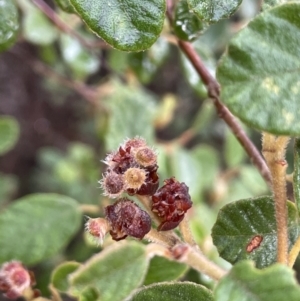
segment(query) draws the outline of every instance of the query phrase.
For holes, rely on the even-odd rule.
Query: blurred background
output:
[[[91,215],[96,205],[100,210],[111,201],[103,197],[99,184],[105,165],[101,162],[108,152],[116,148],[124,139],[138,135],[143,137],[158,150],[159,158],[159,169],[160,181],[173,176],[188,185],[195,206],[190,212],[192,229],[197,241],[212,258],[218,257],[209,235],[219,208],[231,201],[269,193],[267,186],[235,138],[217,115],[212,103],[207,99],[206,90],[192,66],[179,52],[167,21],[161,36],[149,50],[138,53],[125,53],[112,49],[89,31],[75,14],[68,14],[50,0],[16,0],[21,25],[17,42],[14,46],[0,54],[0,115],[9,116],[10,124],[9,128],[0,125],[0,135],[10,134],[12,148],[0,156],[0,208],[4,208],[11,202],[25,195],[40,192],[51,192],[70,196],[82,204],[82,209]],[[218,61],[225,49],[229,39],[258,12],[258,1],[244,0],[240,8],[231,18],[208,27],[195,19],[192,27],[188,24],[176,24],[177,34],[186,40],[191,40],[213,75]],[[38,285],[44,295],[49,294],[47,286],[52,268],[64,259],[83,261],[100,250],[85,240],[82,230],[63,253],[33,268],[39,280]],[[260,150],[260,133],[243,126]],[[61,21],[61,28],[47,17],[47,13],[55,12]],[[197,282],[208,281],[192,271],[186,276]],[[292,167],[292,156],[289,150],[289,162]],[[66,28],[71,28],[71,33],[66,33]]]

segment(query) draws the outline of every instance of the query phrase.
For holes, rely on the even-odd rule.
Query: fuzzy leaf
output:
[[[33,194],[18,200],[4,210],[0,214],[0,243],[1,247],[0,258],[0,263],[12,260],[19,260],[28,265],[36,264],[58,253],[71,239],[80,227],[81,221],[81,213],[75,201],[68,197],[56,194]]]
[[[0,52],[5,50],[11,46],[14,42],[19,28],[18,13],[16,5],[15,6],[14,1],[10,0],[1,0],[0,3]]]
[[[115,0],[70,0],[79,15],[95,34],[99,36],[114,48],[125,51],[140,51],[149,48],[158,38],[163,26],[165,15],[165,11],[166,7],[165,0],[131,0],[127,1]]]
[[[231,40],[228,51],[221,61],[218,69],[217,76],[222,86],[221,98],[231,111],[249,125],[258,129],[276,134],[299,135],[300,131],[300,122],[296,115],[300,110],[300,85],[299,74],[300,62],[298,58],[300,54],[300,3],[288,3],[266,11],[255,18]]]
[[[262,270],[255,269],[252,263],[247,261],[236,264],[229,273],[229,274],[220,280],[215,290],[215,301],[251,301],[255,300],[260,301],[280,301],[284,300],[293,301],[299,301],[300,289],[294,276],[294,271],[291,269],[283,265],[277,264]]]
[[[211,292],[206,288],[204,286],[189,282],[176,283],[176,282],[172,283],[164,282],[166,283],[156,284],[144,288],[137,292],[130,301],[154,301],[152,300],[159,301],[213,301],[213,297]]]
[[[76,296],[81,296],[88,289],[92,289],[98,293],[101,301],[121,301],[142,283],[148,268],[148,261],[144,246],[135,242],[121,244],[120,243],[114,244],[90,259],[81,267],[77,269],[75,273],[71,274],[69,279],[71,284],[70,293]]]
[[[169,260],[163,257],[155,256],[152,260],[151,258],[149,269],[144,282],[144,285],[148,285],[154,283],[165,281],[177,280],[178,279],[184,275],[188,268],[185,264],[174,261]]]
[[[14,147],[19,137],[19,133],[20,131],[18,122],[13,118],[8,116],[0,116],[0,155],[3,155]]]
[[[114,83],[113,86],[114,92],[110,97],[106,99],[108,103],[111,112],[107,127],[108,131],[105,137],[106,146],[107,150],[116,149],[124,139],[137,136],[141,136],[146,139],[149,144],[153,143],[154,139],[154,132],[152,122],[154,118],[155,106],[154,100],[151,95],[146,93],[142,90],[125,86],[119,83]]]
[[[68,276],[80,267],[81,265],[80,263],[73,261],[69,261],[71,262],[65,262],[56,267],[53,271],[51,277],[51,283],[55,289],[56,289],[62,292],[67,292],[68,288],[69,290],[69,285]]]
[[[200,19],[208,22],[213,23],[218,21],[229,17],[236,11],[240,4],[241,4],[242,0],[187,0],[190,8]]]
[[[181,40],[190,41],[194,40],[198,37],[205,26],[203,22],[192,13],[191,13],[189,8],[188,5],[187,0],[180,0],[176,6],[175,10],[175,14],[173,24],[174,32]]]
[[[244,259],[250,259],[254,260],[258,268],[262,268],[268,266],[276,261],[277,251],[276,218],[275,220],[274,202],[271,197],[266,196],[253,199],[246,199],[230,203],[222,208],[219,212],[216,222],[212,230],[213,241],[218,250],[220,256],[231,263],[235,263]],[[294,203],[288,202],[288,219],[289,247],[292,247],[299,235],[298,216]]]

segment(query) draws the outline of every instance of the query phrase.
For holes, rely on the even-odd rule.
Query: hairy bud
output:
[[[151,227],[151,219],[148,213],[144,211],[137,205],[132,201],[126,198],[118,200],[115,204],[105,207],[105,212],[106,218],[109,222],[111,228],[110,233],[113,239],[117,241],[124,239],[128,236],[131,236],[136,238],[141,239],[150,231]]]
[[[105,195],[111,198],[115,198],[117,197],[123,192],[124,188],[124,182],[123,175],[121,174],[117,174],[116,172],[112,171],[108,171],[104,176],[102,180],[98,182],[101,184],[102,188],[104,191],[104,195]]]
[[[85,225],[85,228],[88,233],[95,238],[96,242],[100,245],[102,245],[104,237],[108,232],[110,230],[110,226],[107,220],[103,218],[89,218],[88,216],[88,219]]]
[[[124,177],[125,187],[128,189],[138,190],[145,182],[146,178],[146,171],[142,169],[138,168],[128,168],[124,174]]]
[[[152,211],[157,214],[160,219],[161,219],[161,223],[158,228],[159,231],[165,231],[173,229],[178,226],[183,219],[186,211],[191,208],[192,202],[190,196],[188,192],[188,187],[184,183],[180,183],[173,178],[164,181],[165,185],[158,190],[152,197]]]
[[[33,283],[32,277],[29,272],[20,262],[16,261],[11,261],[3,264],[0,270],[0,290],[4,292],[6,297],[13,300],[23,296],[25,290],[31,288]]]
[[[137,149],[134,155],[136,162],[140,165],[144,167],[152,166],[156,164],[157,162],[157,155],[154,150],[147,146],[143,147],[141,147]]]

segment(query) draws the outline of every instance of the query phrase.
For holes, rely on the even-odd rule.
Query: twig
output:
[[[289,141],[290,141],[290,137],[280,136],[276,139],[274,135],[267,133],[263,133],[262,147],[263,145],[262,151],[270,170],[272,178],[272,189],[274,197],[275,207],[275,213],[277,229],[277,260],[279,263],[288,264],[288,232],[287,219],[288,215],[287,210],[287,204],[286,175],[287,163],[285,159],[286,148]]]
[[[251,159],[253,163],[258,169],[262,176],[269,185],[271,185],[271,176],[268,167],[257,149],[245,132],[241,127],[237,120],[228,109],[220,100],[220,86],[216,79],[210,74],[208,70],[191,44],[187,42],[178,41],[178,45],[193,65],[196,70],[207,88],[208,94],[213,100],[214,104],[219,116],[225,121],[232,131],[235,136]]]
[[[109,45],[102,41],[94,42],[90,42],[86,40],[74,30],[65,23],[56,13],[49,5],[42,0],[32,0],[32,1],[49,19],[57,28],[66,33],[72,36],[78,40],[83,46],[90,49],[101,48],[110,48],[110,46]]]
[[[47,77],[49,77],[64,85],[65,86],[74,90],[83,97],[89,102],[94,105],[98,105],[97,98],[97,92],[93,88],[89,87],[83,83],[75,82],[63,76],[41,62],[37,61],[33,61],[32,66],[35,71]]]
[[[192,246],[196,246],[195,240],[194,239],[190,228],[189,225],[187,216],[185,216],[183,220],[180,222],[179,227],[180,232],[184,241],[185,242]]]

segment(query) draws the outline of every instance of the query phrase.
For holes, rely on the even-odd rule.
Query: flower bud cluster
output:
[[[118,151],[108,154],[104,161],[108,165],[102,180],[100,182],[105,194],[111,198],[119,197],[124,191],[130,195],[148,195],[152,204],[151,210],[158,217],[161,222],[158,227],[158,231],[165,231],[173,229],[182,221],[187,210],[191,208],[192,204],[188,191],[188,187],[184,183],[180,183],[173,178],[164,181],[164,186],[158,190],[159,180],[157,173],[157,156],[154,150],[147,145],[144,139],[138,137],[126,141],[119,147]],[[101,243],[105,235],[109,232],[112,238],[117,241],[124,239],[128,236],[141,239],[151,230],[151,219],[149,214],[143,210],[133,201],[126,198],[120,198],[112,205],[105,207],[105,218],[88,219],[86,226],[87,231]]]
[[[100,183],[104,191],[104,194],[111,198],[115,198],[119,196],[124,192],[133,195],[133,194],[144,195],[153,195],[159,186],[159,179],[157,173],[158,166],[157,165],[157,155],[153,149],[147,145],[144,139],[138,137],[126,141],[119,147],[118,151],[108,154],[104,161],[107,165],[106,171]]]
[[[16,261],[12,261],[6,263],[1,266],[0,273],[0,291],[4,292],[6,297],[13,300],[18,298],[22,296],[26,290],[30,288],[34,285],[34,281],[33,277],[30,273],[20,262]]]

